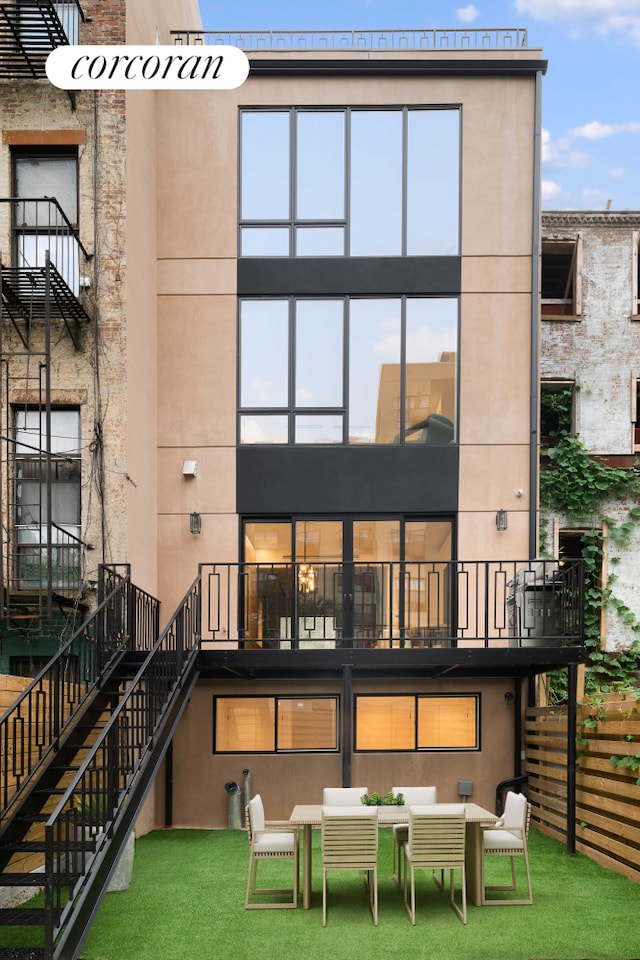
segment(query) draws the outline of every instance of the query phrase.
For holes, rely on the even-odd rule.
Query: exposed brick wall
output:
[[[79,176],[79,221],[81,242],[94,257],[81,272],[92,280],[86,296],[94,322],[82,326],[82,349],[77,353],[60,323],[52,325],[52,401],[82,405],[82,535],[95,549],[87,553],[86,578],[94,580],[97,564],[103,560],[123,562],[127,557],[126,495],[126,361],[127,339],[126,294],[126,99],[123,91],[78,91],[75,111],[67,94],[42,81],[3,82],[0,103],[0,129],[29,132],[33,142],[50,144],[56,142],[55,131],[61,131],[60,143],[78,138]],[[126,41],[126,0],[85,0],[83,7],[88,19],[80,29],[80,43],[115,44]],[[13,358],[10,365],[9,402],[22,404],[36,400],[36,382],[31,376],[40,358]],[[10,143],[0,143],[0,197],[13,195]],[[0,248],[6,261],[10,246],[8,208],[0,204]],[[20,349],[19,340],[5,323],[3,348],[6,353]],[[35,329],[33,351],[43,349],[42,329]]]
[[[640,321],[633,319],[634,265],[640,228],[640,213],[549,214],[542,217],[542,239],[574,239],[581,235],[582,319],[570,321],[543,321],[541,325],[541,375],[543,379],[573,380],[576,385],[576,432],[588,451],[602,456],[612,465],[629,467],[635,458],[633,452],[632,410],[634,405],[634,377],[640,377]],[[622,551],[611,544],[610,555],[620,559],[615,566],[617,595],[640,617],[640,580],[637,563],[640,535],[633,533],[631,545]],[[635,636],[612,610],[607,610],[607,648],[631,643]],[[605,512],[618,522],[626,521],[631,502],[617,501],[607,505]],[[559,516],[560,528],[577,526]]]

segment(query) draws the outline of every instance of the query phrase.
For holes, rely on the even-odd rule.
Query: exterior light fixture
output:
[[[201,534],[201,515],[197,512],[192,512],[190,515],[190,534]]]
[[[504,509],[499,509],[496,514],[496,526],[498,531],[503,531],[507,530],[508,524],[508,512]]]
[[[507,705],[512,705],[514,702],[515,698],[513,693],[509,691],[507,691],[504,695],[504,699]]]

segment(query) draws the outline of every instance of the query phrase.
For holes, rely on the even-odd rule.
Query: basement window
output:
[[[581,259],[581,237],[570,240],[543,240],[542,245],[541,280],[541,314],[543,319],[553,319],[574,318],[582,314],[580,277]]]

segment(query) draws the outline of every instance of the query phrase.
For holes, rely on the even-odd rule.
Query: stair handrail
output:
[[[98,605],[92,614],[87,618],[0,718],[0,822],[4,819],[32,781],[37,771],[51,752],[57,750],[64,735],[117,654],[125,648],[139,648],[148,642],[148,634],[159,621],[159,602],[130,583],[130,566],[120,565],[125,572],[119,573],[116,565],[101,565],[100,571]]]
[[[54,943],[74,912],[90,895],[90,878],[117,826],[147,756],[153,747],[155,735],[176,691],[180,688],[197,660],[201,636],[200,628],[201,576],[199,572],[178,607],[134,677],[45,825],[45,853],[46,901],[51,924],[45,931],[48,955],[53,956]],[[69,883],[66,873],[69,860],[80,857],[81,871],[65,905],[64,893]],[[73,852],[77,836],[100,835],[95,848]]]

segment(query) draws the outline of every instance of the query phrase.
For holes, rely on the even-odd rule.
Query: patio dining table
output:
[[[483,824],[488,825],[496,822],[498,818],[495,814],[472,802],[464,804],[466,821],[465,860],[467,896],[476,905],[481,905],[482,828]],[[312,876],[312,828],[321,828],[322,818],[322,804],[300,804],[294,806],[289,819],[290,825],[303,828],[303,908],[309,910],[311,902]],[[395,824],[409,822],[409,805],[382,805],[378,807],[378,825],[391,827]]]

